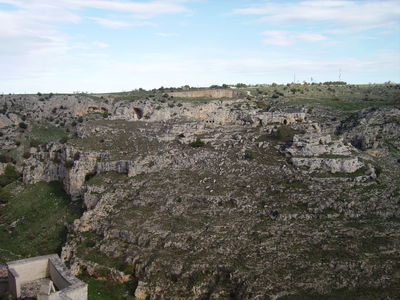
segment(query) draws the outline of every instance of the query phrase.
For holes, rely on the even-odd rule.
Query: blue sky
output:
[[[296,81],[321,81],[338,80],[340,69],[342,80],[352,83],[361,83],[393,81],[400,82],[400,1],[386,0],[349,1],[345,0],[264,1],[256,0],[152,0],[148,1],[108,0],[0,0],[0,93],[66,92],[82,91],[93,92],[127,91],[139,88],[153,88],[185,85],[198,86],[227,83],[291,83],[296,73]]]

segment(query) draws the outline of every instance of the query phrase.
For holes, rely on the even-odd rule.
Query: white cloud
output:
[[[99,25],[114,28],[119,28],[135,26],[156,26],[155,23],[145,20],[139,20],[132,15],[144,17],[154,17],[165,14],[188,13],[185,0],[157,0],[144,2],[140,1],[112,0],[0,0],[0,4],[14,5],[14,9],[0,9],[0,63],[3,67],[13,71],[3,72],[2,79],[7,80],[14,78],[21,80],[25,78],[40,77],[49,75],[54,76],[57,68],[64,69],[69,63],[68,58],[78,54],[71,51],[90,51],[94,48],[105,48],[109,45],[103,42],[85,43],[76,42],[75,37],[68,34],[59,26],[63,23],[79,23],[84,19],[90,18]],[[84,16],[88,8],[115,12],[116,16],[112,19]],[[58,75],[63,78],[63,73]]]
[[[255,6],[233,10],[235,14],[260,16],[257,21],[268,22],[286,23],[289,22],[293,23],[304,22],[329,22],[334,25],[344,27],[355,26],[359,29],[363,27],[368,27],[372,25],[377,25],[392,24],[394,21],[398,26],[400,18],[400,6],[398,1],[388,0],[377,1],[377,0],[365,1],[321,1],[283,2],[275,3],[269,2],[262,6]]]
[[[243,53],[234,57],[227,58],[222,55],[216,58],[209,58],[205,56],[195,56],[169,55],[153,53],[146,58],[136,62],[129,62],[118,58],[100,54],[82,55],[71,57],[67,55],[45,61],[47,66],[43,67],[43,61],[34,63],[16,62],[16,69],[11,69],[9,74],[0,73],[0,79],[2,86],[1,92],[29,92],[46,91],[71,92],[75,90],[82,90],[92,92],[105,92],[127,90],[141,87],[146,88],[153,88],[163,86],[180,86],[187,84],[194,86],[206,86],[231,82],[263,83],[268,82],[287,82],[292,80],[294,70],[299,80],[308,80],[312,77],[319,81],[336,80],[339,67],[343,72],[343,79],[349,82],[361,82],[366,80],[377,81],[397,80],[400,76],[392,77],[400,60],[399,54],[387,53],[362,59],[353,57],[348,58],[322,59],[306,59],[294,56],[290,57],[272,50],[270,53],[261,52]],[[375,75],[382,69],[386,70],[384,76]],[[109,74],[113,74],[113,80],[110,80]]]
[[[106,43],[97,41],[95,41],[91,44],[94,46],[102,49],[108,48],[110,46]]]
[[[294,44],[301,42],[316,42],[323,41],[327,39],[324,35],[313,33],[294,33],[286,31],[270,30],[271,31],[266,31],[261,34],[266,36],[264,43],[277,46],[286,46]]]
[[[159,32],[161,33],[156,33],[156,35],[163,37],[177,37],[180,35],[176,33],[175,33]]]
[[[89,17],[87,18],[102,26],[110,28],[117,29],[132,27],[149,26],[157,26],[157,24],[153,22],[146,21],[140,20],[135,20],[125,21],[113,19],[94,17]]]
[[[135,14],[146,16],[154,16],[166,14],[186,13],[190,11],[184,6],[185,0],[158,0],[145,2],[117,0],[56,0],[58,1],[50,0],[30,0],[24,1],[4,0],[0,0],[0,3],[4,3],[18,6],[19,8],[29,10],[39,9],[43,11],[43,9],[76,10],[84,8],[92,8],[109,11],[114,11]]]
[[[185,1],[177,1],[175,0],[142,2],[104,0],[61,0],[61,2],[66,2],[78,8],[84,7],[123,12],[130,13],[147,15],[152,16],[163,14],[172,14],[188,12],[188,9],[184,7],[181,3]]]
[[[89,17],[89,19],[93,20],[93,21],[102,26],[116,29],[120,28],[124,28],[132,26],[131,23],[119,20],[115,20],[103,18],[95,17]]]

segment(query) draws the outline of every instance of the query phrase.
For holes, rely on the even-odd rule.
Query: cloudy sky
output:
[[[306,1],[285,0],[277,1],[243,0],[20,0],[0,0],[0,93],[72,92],[77,91],[97,92],[126,91],[138,88],[157,88],[161,86],[206,86],[225,83],[290,83],[296,73],[296,81],[318,81],[338,80],[340,69],[342,80],[352,83],[363,83],[393,81],[400,82],[400,0],[312,0]]]

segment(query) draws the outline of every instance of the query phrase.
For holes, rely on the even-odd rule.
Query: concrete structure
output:
[[[173,92],[167,93],[171,96],[179,98],[229,98],[240,97],[240,92],[229,89],[204,89],[202,90],[193,90],[187,91]]]
[[[44,278],[49,278],[50,280],[46,281],[45,285],[41,286],[37,299],[44,300],[87,300],[87,284],[81,281],[71,274],[71,273],[65,266],[57,254],[31,258],[10,262],[7,263],[8,269],[8,287],[9,291],[14,298],[21,298],[21,288],[26,284]]]

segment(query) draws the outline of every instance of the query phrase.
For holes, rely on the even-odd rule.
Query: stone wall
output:
[[[87,300],[87,284],[81,281],[71,274],[71,273],[64,265],[56,254],[49,255],[25,259],[7,263],[8,267],[8,288],[10,293],[16,298],[21,297],[21,287],[25,284],[32,281],[49,277],[57,288],[58,291],[49,295],[47,299],[57,300],[66,299],[83,300]]]

